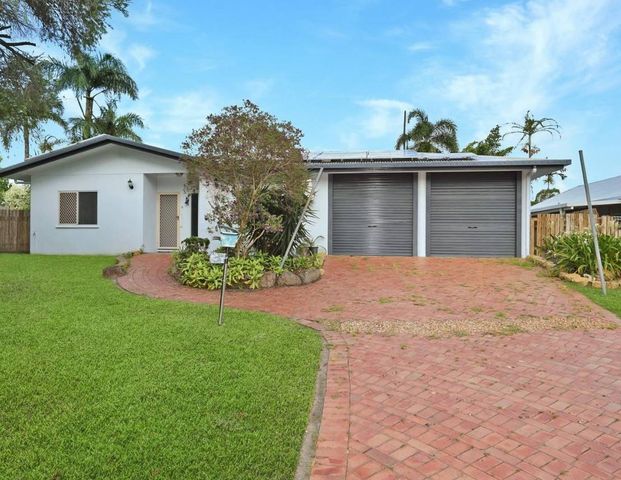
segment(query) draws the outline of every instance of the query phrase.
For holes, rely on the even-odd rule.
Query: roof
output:
[[[484,168],[517,169],[538,167],[536,176],[547,174],[571,164],[571,160],[535,159],[483,156],[467,153],[424,153],[407,150],[391,150],[387,151],[350,151],[346,152],[326,151],[310,153],[307,164],[310,170],[322,168],[339,170],[358,169],[396,169],[400,168],[417,169],[452,169],[456,168],[479,169]],[[108,144],[114,144],[152,153],[176,160],[183,158],[181,153],[142,143],[107,135],[100,135],[54,151],[33,157],[25,161],[0,170],[0,177],[11,175],[61,159],[73,154]]]
[[[531,208],[531,213],[538,213],[563,209],[581,208],[587,206],[584,185],[580,185],[541,202],[535,205]],[[600,181],[589,183],[591,197],[593,205],[599,205],[616,204],[621,203],[621,176],[617,176]]]
[[[78,152],[84,151],[108,144],[115,144],[178,160],[182,157],[180,153],[162,148],[109,135],[99,135],[50,152],[32,157],[25,161],[5,168],[0,170],[0,177],[11,175],[64,158]]]
[[[559,169],[571,164],[571,160],[565,159],[543,159],[484,156],[464,152],[458,153],[425,153],[408,150],[390,150],[392,151],[328,152],[312,152],[309,156],[308,163],[311,169],[337,169],[341,170],[360,169],[392,169],[396,168],[425,169],[470,168],[474,169],[487,168],[501,168],[514,169],[538,167],[545,169],[541,174]]]

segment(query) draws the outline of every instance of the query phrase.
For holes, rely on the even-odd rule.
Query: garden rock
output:
[[[277,277],[275,273],[271,271],[266,271],[263,275],[260,281],[260,288],[271,288],[275,285]]]
[[[277,282],[277,286],[298,286],[302,284],[302,279],[297,275],[289,271],[285,271],[278,277]]]
[[[105,278],[117,278],[126,274],[129,266],[129,260],[124,256],[118,256],[116,259],[116,264],[111,266],[105,267],[102,272],[102,273]]]
[[[318,281],[321,277],[321,269],[312,268],[303,271],[298,274],[303,284],[307,284],[312,283]]]

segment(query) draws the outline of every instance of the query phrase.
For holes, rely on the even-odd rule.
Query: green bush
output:
[[[185,239],[181,242],[182,244],[181,252],[188,256],[194,253],[207,253],[210,242],[209,238],[195,237],[197,236],[192,236]]]
[[[591,234],[587,232],[566,234],[549,238],[543,245],[545,256],[555,263],[560,270],[568,273],[587,274],[594,276],[598,274],[593,240]],[[599,243],[605,277],[609,279],[621,278],[621,238],[617,238],[610,235],[599,235]]]
[[[311,268],[320,268],[323,263],[323,255],[318,255],[299,257],[289,257],[285,263],[285,268],[279,268],[282,257],[262,253],[247,257],[230,257],[228,266],[227,285],[232,287],[256,289],[260,287],[260,282],[265,272],[271,271],[279,275],[286,270],[295,272]],[[210,264],[208,254],[198,252],[187,255],[179,251],[174,257],[174,269],[180,282],[189,286],[213,290],[221,288],[222,280],[223,266],[219,264]]]

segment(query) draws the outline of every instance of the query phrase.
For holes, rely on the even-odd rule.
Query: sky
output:
[[[621,133],[621,2],[617,0],[542,0],[516,1],[438,0],[384,1],[380,0],[252,1],[197,1],[132,0],[127,18],[116,14],[110,20],[112,27],[100,42],[99,50],[121,57],[140,88],[140,99],[121,101],[121,110],[139,113],[148,127],[140,132],[144,142],[176,150],[191,130],[204,124],[207,115],[248,98],[282,120],[289,120],[304,132],[303,146],[310,150],[391,150],[402,129],[403,109],[424,108],[432,121],[447,117],[457,122],[460,147],[485,137],[491,127],[521,121],[528,109],[537,117],[553,117],[562,126],[560,138],[542,134],[533,142],[541,148],[540,158],[571,158],[574,162],[560,190],[581,184],[577,149],[584,149],[591,181],[621,174],[621,158],[618,145]],[[80,113],[71,93],[64,92],[66,116],[76,116]],[[3,165],[20,161],[21,148],[13,147]],[[516,144],[518,137],[506,137],[506,145]],[[514,156],[524,155],[516,148]]]

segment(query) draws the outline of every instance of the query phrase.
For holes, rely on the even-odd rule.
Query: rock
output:
[[[284,271],[278,278],[276,282],[278,286],[297,286],[302,284],[302,281],[300,277],[294,273],[288,271]]]
[[[312,283],[318,281],[321,277],[321,269],[311,268],[303,271],[298,274],[303,284],[307,284]]]
[[[116,264],[118,265],[109,266],[105,268],[104,269],[102,273],[105,278],[116,278],[125,275],[126,271],[126,267],[123,265]]]
[[[275,285],[277,277],[275,273],[271,271],[266,271],[263,275],[260,281],[260,288],[271,288]]]

